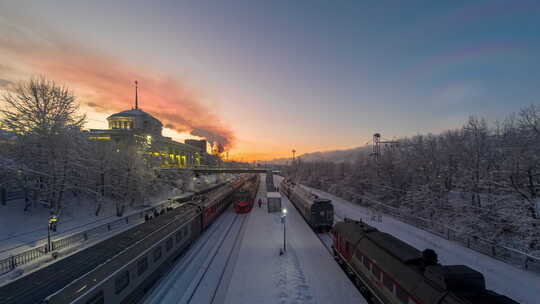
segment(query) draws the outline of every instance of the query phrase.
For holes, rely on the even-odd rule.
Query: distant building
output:
[[[204,140],[186,139],[185,141],[185,145],[186,144],[199,148],[199,150],[203,152],[207,152],[207,141],[203,139]]]
[[[135,103],[135,107],[132,109],[113,114],[107,118],[108,124],[108,129],[90,129],[88,138],[99,141],[113,141],[119,145],[134,144],[142,146],[161,167],[182,167],[205,166],[212,166],[218,163],[217,157],[206,153],[206,140],[186,140],[186,144],[175,141],[168,137],[162,136],[163,123],[148,113],[138,108],[137,90],[136,92]]]

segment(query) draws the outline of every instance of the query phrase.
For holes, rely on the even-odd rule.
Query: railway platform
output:
[[[283,225],[280,218],[281,214],[275,213],[268,214],[265,207],[260,208],[255,205],[246,224],[244,236],[237,255],[234,269],[231,273],[227,290],[224,294],[222,303],[232,304],[245,303],[367,303],[335,261],[331,255],[287,198],[282,196],[282,206],[287,209],[286,226],[286,252],[280,256],[280,250],[283,246]],[[262,182],[257,199],[266,197]]]
[[[269,214],[265,205],[259,208],[256,204],[249,214],[235,214],[231,207],[214,223],[186,253],[169,273],[146,298],[144,303],[195,303],[199,304],[214,303],[240,304],[245,303],[275,304],[302,303],[367,303],[335,261],[330,253],[287,199],[283,197],[283,204],[288,210],[286,223],[287,227],[286,252],[280,256],[280,250],[283,246],[283,225],[278,213]],[[265,183],[261,183],[256,200],[260,198],[264,201],[266,196]]]

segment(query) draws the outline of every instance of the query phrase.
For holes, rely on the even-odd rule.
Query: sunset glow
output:
[[[72,88],[88,118],[87,128],[104,128],[108,115],[133,107],[135,79],[139,82],[140,107],[163,121],[165,135],[180,141],[187,138],[202,138],[225,145],[230,159],[250,161],[290,157],[293,147],[299,154],[364,146],[376,131],[391,139],[425,132],[438,132],[463,125],[469,115],[483,115],[495,120],[518,107],[533,102],[540,91],[534,79],[540,69],[530,60],[538,51],[539,43],[529,43],[537,7],[528,2],[508,9],[506,3],[500,1],[433,6],[421,14],[422,4],[400,5],[391,10],[377,6],[349,5],[337,6],[322,1],[313,5],[276,3],[178,4],[165,1],[155,5],[144,2],[90,4],[65,2],[61,12],[43,3],[21,1],[18,5],[5,3],[0,6],[0,89],[7,90],[11,83],[42,75]],[[490,34],[485,36],[484,26],[490,25]],[[505,22],[508,18],[522,23]]]

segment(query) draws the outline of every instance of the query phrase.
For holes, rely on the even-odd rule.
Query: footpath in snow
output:
[[[336,220],[346,217],[354,219],[361,219],[380,230],[390,234],[406,242],[420,250],[432,248],[438,253],[440,264],[463,264],[484,273],[487,288],[510,297],[522,304],[540,304],[540,275],[518,268],[477,252],[453,242],[390,217],[383,214],[380,222],[370,220],[373,213],[368,209],[357,205],[317,189],[305,187],[319,196],[331,199],[335,209]]]
[[[264,204],[262,209],[255,205],[251,213],[238,215],[230,207],[216,221],[182,257],[175,266],[151,293],[146,298],[144,303],[190,303],[203,304],[210,303],[253,304],[326,303],[367,303],[337,264],[329,253],[288,200],[284,199],[284,206],[288,209],[287,226],[287,252],[281,257],[278,252],[283,245],[283,226],[280,220],[280,214],[268,214]],[[266,194],[264,181],[257,194],[264,200]]]

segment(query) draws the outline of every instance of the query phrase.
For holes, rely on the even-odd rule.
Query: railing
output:
[[[0,188],[0,203],[4,205],[9,201],[20,199],[22,199],[25,197],[24,192],[23,190],[12,190],[10,191],[5,188],[1,187]]]
[[[160,208],[171,203],[171,200],[166,200],[160,203],[144,209],[139,212],[124,217],[112,222],[106,223],[88,230],[75,233],[71,235],[54,240],[51,243],[51,252],[58,250],[76,246],[96,239],[104,233],[125,227],[138,221],[143,221],[146,213],[149,211]],[[0,260],[0,275],[4,274],[20,266],[42,257],[48,254],[46,240],[44,244]],[[200,191],[197,193],[206,193],[215,189],[227,183],[228,182],[223,182]],[[45,240],[39,240],[36,242],[42,242]],[[216,195],[222,194],[219,191]]]
[[[382,203],[365,196],[361,196],[377,206],[373,209],[379,210],[391,216],[416,227],[439,236],[445,239],[460,243],[466,247],[478,252],[489,256],[510,264],[519,266],[527,270],[540,273],[540,258],[531,255],[515,249],[495,244],[494,242],[481,238],[474,235],[460,232],[454,229],[436,222],[413,215],[405,214],[399,209]]]
[[[88,230],[75,233],[71,235],[54,240],[51,243],[51,251],[54,251],[76,246],[92,240],[96,239],[104,233],[119,229],[135,223],[144,219],[145,212],[169,203],[171,201],[163,201],[161,204],[147,208],[141,211],[119,219],[115,221],[103,224]],[[42,257],[48,254],[47,247],[47,243],[44,244],[0,260],[0,275],[4,274],[20,266]]]

